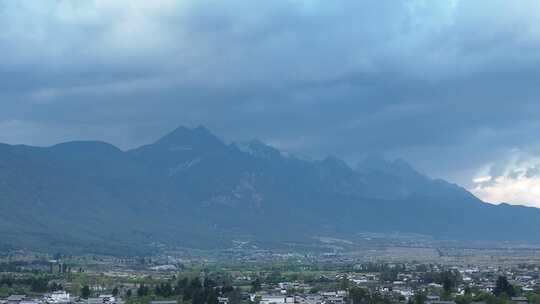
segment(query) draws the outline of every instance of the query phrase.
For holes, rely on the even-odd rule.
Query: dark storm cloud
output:
[[[531,153],[538,147],[540,108],[537,98],[540,92],[540,23],[536,17],[540,7],[536,1],[330,1],[303,0],[273,1],[3,1],[0,7],[0,95],[2,106],[0,113],[1,141],[42,145],[75,138],[95,138],[110,141],[125,148],[148,142],[180,124],[193,125],[204,124],[229,140],[257,137],[292,152],[318,157],[328,154],[338,155],[354,163],[367,153],[379,152],[407,158],[427,173],[466,183],[485,165],[504,162],[517,151]]]

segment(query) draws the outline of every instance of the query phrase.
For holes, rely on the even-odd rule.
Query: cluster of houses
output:
[[[252,294],[250,300],[253,302],[258,302],[261,304],[345,304],[347,296],[347,291],[343,291],[329,292],[323,292],[312,294],[301,294],[290,296],[285,295],[259,294]]]
[[[4,299],[0,299],[0,304],[123,304],[123,301],[119,298],[115,297],[111,295],[100,295],[99,297],[84,299],[72,297],[70,294],[64,291],[57,291],[50,293],[46,294],[41,297],[31,297],[24,295],[12,295]]]
[[[477,267],[463,266],[444,266],[430,265],[430,270],[420,270],[414,267],[418,265],[408,264],[404,266],[400,265],[402,270],[391,280],[387,280],[382,277],[382,273],[378,272],[369,273],[361,272],[340,273],[333,277],[324,277],[325,281],[337,283],[345,279],[353,285],[367,289],[395,302],[405,303],[410,299],[420,290],[427,295],[426,304],[455,304],[455,301],[445,301],[439,298],[444,286],[440,283],[426,281],[425,276],[426,272],[440,273],[446,271],[459,274],[459,283],[453,287],[454,293],[458,295],[464,295],[467,289],[476,291],[493,292],[496,285],[497,277],[502,276],[507,277],[509,283],[519,288],[523,295],[533,292],[540,295],[540,269],[532,267],[506,267],[484,266]],[[329,292],[312,293],[314,287],[300,281],[293,282],[282,282],[268,286],[263,286],[262,292],[250,294],[250,300],[255,303],[266,304],[346,304],[348,296],[345,290]],[[511,297],[512,304],[528,304],[528,300],[525,296]],[[219,304],[228,304],[226,298],[222,298]]]
[[[451,271],[460,275],[459,285],[454,286],[454,292],[460,295],[465,294],[466,288],[488,292],[493,292],[498,277],[502,275],[506,276],[511,284],[520,288],[523,293],[534,292],[540,294],[540,268],[525,265],[504,267],[498,266],[473,266],[467,265],[447,266],[430,265],[427,271],[425,265],[412,263],[400,265],[394,276],[389,279],[380,272],[368,272],[360,267],[354,271],[338,273],[327,277],[322,277],[316,282],[327,282],[335,290],[339,282],[346,281],[353,286],[361,287],[398,302],[406,302],[413,297],[418,290],[422,290],[427,293],[426,304],[456,304],[452,301],[443,301],[438,295],[443,286],[432,281],[426,281],[425,277],[426,272],[437,273],[444,271]],[[312,282],[294,281],[268,284],[262,284],[262,291],[249,293],[244,292],[242,297],[245,302],[264,304],[344,304],[348,303],[348,292],[340,286],[336,291],[329,288],[316,289]],[[83,299],[72,297],[66,291],[58,291],[35,298],[23,295],[12,295],[4,299],[0,299],[0,304],[123,304],[122,299],[111,295],[102,295],[98,297]],[[245,286],[255,279],[240,273],[237,277],[233,277],[234,285],[239,286]],[[528,304],[527,298],[520,296],[511,299],[514,304]],[[94,293],[105,292],[111,288],[105,286],[99,286],[93,289]],[[178,304],[176,300],[169,301],[153,301],[149,304]],[[133,290],[137,287],[135,283],[124,283],[123,287]],[[219,304],[230,304],[227,297],[218,297]]]

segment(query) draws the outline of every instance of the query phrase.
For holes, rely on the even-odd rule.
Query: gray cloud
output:
[[[245,0],[221,1],[96,1],[2,1],[0,8],[0,128],[0,141],[44,145],[67,139],[92,138],[107,140],[126,148],[148,142],[180,124],[193,125],[204,124],[229,140],[257,137],[291,152],[320,157],[327,154],[339,155],[353,163],[367,153],[377,152],[408,158],[423,171],[468,185],[477,170],[489,163],[504,162],[513,149],[535,151],[539,144],[535,136],[539,131],[540,106],[538,102],[540,71],[540,23],[536,15],[540,8],[537,1],[354,1],[289,0],[257,2]]]

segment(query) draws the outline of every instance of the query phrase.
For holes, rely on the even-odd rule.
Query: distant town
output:
[[[62,303],[101,304],[125,303],[130,304],[380,304],[540,304],[540,255],[538,249],[451,249],[429,248],[373,248],[354,253],[332,252],[307,253],[234,250],[215,252],[189,251],[165,252],[149,257],[119,257],[92,255],[46,254],[17,251],[3,254],[0,264],[0,304],[58,304]]]

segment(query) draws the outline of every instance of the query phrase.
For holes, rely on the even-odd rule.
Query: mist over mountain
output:
[[[425,176],[400,159],[390,161],[376,157],[368,157],[354,169],[336,157],[309,161],[285,154],[257,140],[228,144],[204,127],[190,128],[180,127],[153,143],[126,152],[104,142],[78,141],[64,143],[49,147],[0,144],[0,246],[4,248],[27,248],[43,250],[85,250],[90,252],[135,253],[160,245],[196,248],[230,248],[235,241],[249,241],[256,246],[269,248],[299,244],[310,246],[317,243],[321,237],[331,237],[361,242],[358,236],[364,232],[419,234],[438,240],[531,243],[540,242],[540,209],[519,206],[486,204],[459,186]]]

